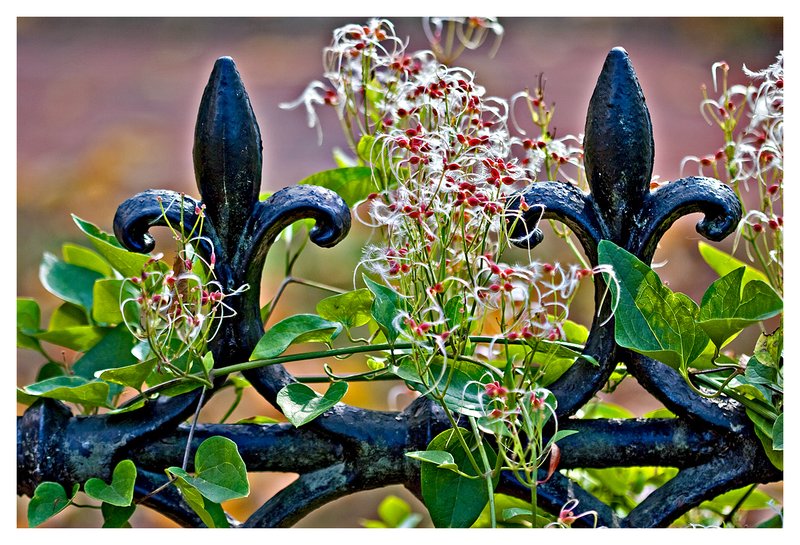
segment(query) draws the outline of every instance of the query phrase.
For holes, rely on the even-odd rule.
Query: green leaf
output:
[[[584,406],[582,410],[583,414],[582,419],[629,419],[636,417],[631,411],[624,407],[613,403],[599,400],[594,400]]]
[[[403,307],[402,298],[396,291],[386,286],[377,283],[368,278],[366,275],[362,275],[364,281],[368,289],[372,292],[374,299],[371,308],[371,312],[372,316],[378,324],[390,344],[395,342],[400,332],[397,322],[397,319]]]
[[[98,252],[110,263],[112,267],[118,271],[125,277],[131,277],[140,276],[146,263],[150,258],[148,255],[131,252],[125,249],[117,240],[114,236],[102,231],[95,225],[87,221],[81,219],[73,214],[72,217],[78,227],[89,239]]]
[[[41,311],[37,301],[31,298],[27,298],[17,297],[17,330],[22,333],[29,335],[34,334],[40,331],[41,317]]]
[[[423,451],[410,451],[404,455],[410,458],[420,460],[420,461],[433,464],[438,468],[449,470],[469,478],[474,478],[473,476],[460,472],[453,456],[450,452],[438,450],[427,450]]]
[[[756,528],[783,528],[783,512],[781,509],[781,512],[761,523]]]
[[[668,409],[664,408],[660,408],[648,412],[643,415],[643,418],[678,418],[673,412]]]
[[[122,301],[129,298],[135,298],[137,295],[136,291],[131,283],[124,280],[116,279],[101,279],[94,284],[93,293],[93,300],[92,317],[95,322],[110,325],[115,325],[123,321],[123,317],[120,306]]]
[[[702,353],[708,342],[708,336],[696,323],[699,311],[697,304],[684,294],[674,293],[663,284],[655,272],[633,255],[609,241],[603,239],[598,246],[599,263],[613,266],[617,282],[607,277],[615,306],[615,338],[619,345],[660,361],[676,369],[684,369]]]
[[[101,503],[101,512],[104,519],[103,528],[130,528],[131,526],[128,521],[136,509],[136,504],[121,507],[108,503]]]
[[[459,473],[446,469],[442,469],[431,463],[423,463],[420,469],[422,495],[435,527],[465,528],[470,526],[477,520],[488,501],[487,482],[478,476],[468,459],[461,443],[455,433],[461,434],[476,460],[481,460],[473,434],[462,428],[445,430],[435,437],[428,446],[429,451],[445,451],[451,454],[455,465],[459,468]],[[484,444],[489,463],[493,468],[497,456],[488,444]],[[461,473],[470,475],[471,478],[463,477]]]
[[[416,364],[409,358],[404,358],[398,366],[392,366],[391,371],[400,378],[406,381],[410,387],[425,395],[430,394],[431,387],[441,389],[447,384],[447,388],[444,394],[444,401],[450,409],[465,415],[479,417],[484,414],[486,407],[486,401],[484,397],[484,385],[499,378],[493,375],[483,367],[473,363],[465,361],[449,362],[446,366],[441,357],[437,355],[427,367],[427,377],[424,382],[420,376]]]
[[[494,494],[494,503],[496,518],[499,527],[529,527],[530,521],[530,502],[502,494]],[[491,518],[490,510],[491,506],[487,504],[479,518],[470,528],[491,528]],[[544,527],[549,521],[540,516],[538,523],[538,527]],[[506,514],[514,516],[505,517]],[[523,514],[527,511],[527,515]],[[523,515],[521,519],[519,515]]]
[[[776,451],[783,451],[783,413],[780,413],[776,419],[773,427],[772,434],[773,441],[772,448]]]
[[[316,307],[317,314],[327,320],[341,323],[348,329],[361,326],[367,324],[371,319],[371,309],[374,297],[370,290],[364,288],[337,295],[331,296],[320,301]]]
[[[81,307],[72,303],[66,302],[57,307],[51,315],[47,329],[52,331],[57,330],[68,329],[73,327],[95,325],[90,323],[86,310]]]
[[[112,329],[105,329],[108,333],[79,359],[75,363],[72,368],[76,375],[89,379],[94,378],[97,372],[105,369],[129,366],[138,362],[132,351],[137,341],[124,324],[120,324]]]
[[[213,353],[209,351],[201,357],[201,362],[205,371],[207,375],[210,373],[214,366],[214,360]]]
[[[376,173],[383,177],[387,182],[394,179],[392,164],[392,159],[389,154],[386,146],[381,143],[374,137],[369,135],[362,136],[357,145],[357,154],[359,158],[366,163],[371,165],[376,169]],[[408,174],[408,167],[398,168],[400,178]]]
[[[539,366],[541,374],[537,381],[540,386],[547,387],[563,375],[575,362],[577,358],[581,356],[580,352],[572,349],[559,343],[545,340],[536,340],[531,343],[534,353],[532,357],[532,363]]]
[[[299,184],[320,186],[332,190],[340,196],[351,209],[360,201],[364,200],[372,193],[380,191],[373,178],[372,169],[368,167],[356,166],[327,170],[316,173],[302,180]]]
[[[249,486],[246,469],[244,462],[239,454],[236,443],[229,439],[221,436],[213,436],[202,442],[198,448],[194,460],[195,475],[193,477],[179,467],[170,467],[167,471],[183,479],[189,484],[194,487],[206,498],[215,503],[219,503],[249,495]]]
[[[701,509],[711,509],[719,513],[725,513],[729,512],[732,506],[739,504],[738,509],[742,511],[757,510],[766,509],[770,507],[772,500],[770,496],[758,489],[752,490],[740,505],[739,502],[745,494],[747,494],[750,487],[748,486],[721,494],[713,499],[703,502],[700,506]]]
[[[562,324],[562,329],[566,337],[567,342],[584,345],[588,339],[589,334],[589,330],[583,325],[570,320],[564,320]]]
[[[113,269],[105,259],[93,251],[85,247],[69,243],[62,245],[62,254],[65,262],[94,271],[105,277],[113,277],[115,273]]]
[[[783,327],[782,323],[772,334],[761,334],[755,345],[754,351],[754,355],[763,365],[772,367],[776,369],[780,368],[782,364],[781,360],[783,355]]]
[[[412,512],[410,505],[399,497],[393,495],[389,495],[381,501],[378,507],[378,515],[387,528],[409,528],[416,527],[423,517],[417,513]]]
[[[40,327],[41,321],[41,311],[37,301],[32,298],[20,298],[17,298],[17,347],[39,351],[43,353],[39,340],[34,336],[42,331]]]
[[[229,524],[220,505],[205,498],[200,491],[181,477],[177,477],[173,482],[189,506],[201,519],[206,526],[210,528],[228,528]]]
[[[747,382],[752,385],[777,385],[778,375],[778,370],[772,367],[762,364],[757,357],[753,356],[748,361],[744,377]]]
[[[509,520],[513,519],[517,517],[530,517],[533,513],[530,509],[522,508],[507,508],[502,511],[502,516],[501,514],[503,520]]]
[[[277,395],[277,402],[285,416],[296,428],[311,421],[339,402],[348,390],[348,384],[344,382],[332,382],[324,396],[319,394],[309,387],[300,383],[291,383],[283,387]]]
[[[35,383],[17,390],[26,396],[37,398],[49,398],[94,407],[108,407],[107,401],[109,392],[109,385],[101,381],[88,381],[84,378],[76,376],[59,376]]]
[[[463,296],[457,295],[448,300],[445,304],[443,310],[448,325],[448,329],[452,329],[463,325],[470,318],[466,310]]]
[[[104,277],[95,271],[66,263],[50,253],[45,253],[39,269],[39,275],[42,285],[51,293],[64,300],[80,306],[89,311],[92,307],[92,295],[94,282]]]
[[[329,321],[317,315],[309,314],[299,314],[287,318],[277,323],[261,337],[249,360],[267,359],[276,357],[283,353],[290,345],[306,342],[317,342],[329,344],[336,338],[342,329],[342,325],[338,323]]]
[[[105,335],[109,330],[105,328],[101,328],[93,326],[77,326],[64,329],[50,330],[40,333],[35,336],[39,341],[44,341],[80,352],[86,352],[101,341]]]
[[[145,406],[146,400],[141,398],[136,401],[128,405],[109,410],[106,414],[120,414],[134,411],[139,409]]]
[[[726,275],[736,269],[742,267],[746,268],[744,279],[744,283],[748,283],[753,280],[757,280],[768,283],[768,279],[766,275],[760,271],[750,266],[719,249],[702,241],[697,244],[701,255],[708,265],[721,277]]]
[[[147,361],[123,367],[100,370],[95,373],[96,377],[105,381],[130,387],[140,391],[143,383],[152,372],[155,366],[157,360],[154,358]]]
[[[348,167],[353,167],[358,165],[357,159],[350,156],[343,151],[338,147],[334,147],[332,150],[332,157],[337,166],[341,168]]]
[[[113,471],[111,484],[107,484],[102,480],[98,478],[91,478],[87,480],[84,486],[84,490],[88,496],[103,502],[120,507],[130,506],[133,499],[134,488],[137,472],[135,465],[131,460],[126,459],[119,462]]]
[[[754,427],[754,431],[761,442],[767,457],[776,468],[783,471],[783,451],[774,449],[773,444],[772,429],[769,434],[764,432],[762,426],[757,423]],[[748,416],[755,422],[752,411],[746,409]]]
[[[41,367],[37,373],[35,381],[38,382],[51,378],[58,376],[64,376],[65,372],[64,368],[60,365],[52,362],[48,362]]]
[[[270,417],[257,415],[258,416],[254,416],[238,420],[235,424],[248,424],[265,425],[278,423],[279,421],[275,419]]]
[[[731,336],[750,325],[779,314],[783,308],[783,302],[774,290],[766,283],[756,280],[743,284],[745,267],[740,267],[717,280],[708,288],[701,301],[698,325],[702,328],[717,347],[721,348]]]
[[[572,435],[579,433],[577,430],[565,430],[563,429],[556,432],[547,443],[556,443],[561,440]]]
[[[76,485],[73,490],[72,497],[68,498],[62,485],[54,482],[45,481],[39,484],[36,488],[33,496],[28,505],[27,518],[30,527],[37,527],[48,519],[57,514],[68,506],[80,488]]]

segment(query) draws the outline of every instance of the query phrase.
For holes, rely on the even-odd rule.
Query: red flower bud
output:
[[[497,381],[493,382],[485,385],[485,391],[486,395],[492,398],[504,398],[508,394],[508,390],[504,387]]]

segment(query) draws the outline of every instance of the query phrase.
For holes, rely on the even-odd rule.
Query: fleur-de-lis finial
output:
[[[522,193],[529,209],[515,227],[512,237],[519,246],[533,247],[541,241],[543,235],[535,226],[541,218],[561,221],[575,233],[592,265],[597,266],[597,245],[602,240],[610,240],[650,264],[658,241],[675,220],[688,213],[701,212],[706,216],[697,225],[698,232],[711,240],[720,240],[732,232],[741,217],[741,206],[733,191],[720,181],[702,177],[684,178],[650,191],[654,152],[651,120],[640,85],[627,53],[622,47],[616,47],[608,53],[588,108],[584,141],[585,168],[591,193],[585,193],[573,184],[554,181],[536,182]],[[618,360],[612,320],[608,320],[610,301],[604,300],[605,284],[598,278],[595,283],[595,300],[598,310],[584,353],[600,363],[599,368],[580,358],[551,388],[559,400],[559,414],[570,415],[586,402],[606,383]]]

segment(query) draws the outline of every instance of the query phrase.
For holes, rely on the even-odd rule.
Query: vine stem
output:
[[[188,435],[187,442],[184,454],[183,462],[181,467],[185,472],[188,465],[189,458],[191,451],[191,445],[198,420],[200,411],[201,410],[206,392],[206,387],[204,386],[199,397]]]
[[[268,303],[269,307],[266,313],[262,317],[262,321],[265,325],[271,316],[273,311],[288,285],[294,283],[311,287],[337,294],[341,294],[346,293],[346,291],[336,287],[301,278],[296,277],[289,275],[284,278],[276,291],[276,294],[270,302]]]
[[[205,386],[204,386],[200,395],[195,412],[193,416],[188,436],[181,468],[185,471],[188,465],[189,456],[191,452],[191,445],[196,427],[198,422],[200,411],[203,405],[203,401],[207,390]],[[140,504],[155,495],[162,491],[175,481],[176,477],[172,475],[167,482],[161,485],[135,502],[135,504]]]
[[[493,470],[490,465],[483,443],[481,439],[481,435],[474,417],[470,416],[468,419],[471,425],[473,433],[478,444],[478,447],[484,467],[484,474],[487,485],[489,508],[491,524],[492,529],[497,527],[495,502],[494,501]]]

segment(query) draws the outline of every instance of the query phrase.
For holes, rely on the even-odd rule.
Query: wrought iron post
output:
[[[558,398],[561,427],[581,432],[561,440],[561,469],[652,465],[678,467],[680,472],[621,520],[604,504],[559,473],[538,488],[542,507],[556,513],[570,498],[579,498],[582,508],[597,510],[601,526],[663,527],[694,506],[721,493],[751,483],[780,480],[783,476],[766,458],[742,407],[733,401],[710,401],[690,391],[677,373],[665,365],[619,348],[614,342],[613,320],[604,323],[607,308],[594,321],[585,351],[601,363],[597,368],[580,359],[551,388]],[[244,86],[231,58],[217,60],[201,102],[195,134],[194,162],[201,201],[166,190],[148,190],[122,203],[113,222],[116,237],[132,251],[148,252],[155,247],[148,228],[165,222],[160,202],[184,202],[166,212],[172,224],[193,224],[196,207],[205,203],[205,234],[215,246],[217,277],[227,291],[247,283],[251,289],[235,298],[236,317],[226,320],[212,347],[216,367],[246,361],[264,331],[259,312],[259,281],[268,251],[281,230],[300,218],[317,220],[310,239],[324,248],[338,243],[348,232],[351,214],[342,199],[330,191],[310,186],[285,187],[265,201],[257,200],[262,161],[260,133]],[[591,193],[586,194],[571,184],[554,181],[535,183],[525,194],[526,203],[544,205],[544,217],[563,222],[575,232],[592,264],[597,264],[597,243],[609,239],[650,263],[658,240],[679,216],[698,211],[706,216],[696,227],[701,235],[719,241],[733,231],[742,213],[734,192],[717,180],[695,177],[678,180],[652,192],[649,188],[654,149],[649,112],[626,51],[617,47],[608,54],[588,109],[585,135],[585,162]],[[300,478],[268,501],[238,526],[257,527],[290,526],[317,507],[353,492],[401,483],[419,496],[419,466],[403,453],[422,449],[449,424],[433,402],[421,397],[400,413],[372,411],[339,404],[300,430],[289,425],[198,425],[193,441],[195,448],[206,436],[223,435],[236,442],[249,470],[299,472]],[[17,421],[18,493],[32,495],[36,484],[48,480],[70,485],[96,476],[107,478],[117,461],[130,457],[140,469],[135,494],[140,499],[165,482],[163,467],[179,464],[189,430],[183,423],[200,400],[197,392],[150,402],[141,410],[114,416],[73,416],[65,405],[53,400],[39,400]],[[624,362],[635,379],[677,415],[677,419],[581,420],[569,418],[604,386],[617,362]],[[267,402],[274,405],[277,392],[294,379],[281,365],[246,371],[246,377]],[[168,489],[143,501],[184,526],[203,525],[174,490]],[[528,498],[528,491],[504,476],[497,491]],[[540,215],[533,206],[525,219],[532,229]],[[533,246],[541,240],[541,231],[518,243]],[[595,302],[600,305],[604,287],[596,280]]]

